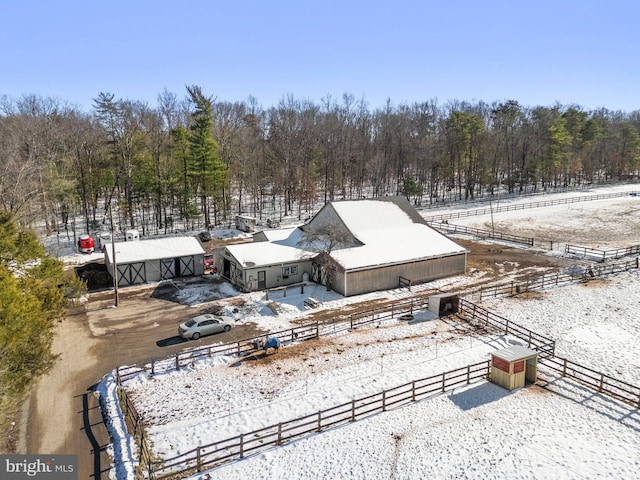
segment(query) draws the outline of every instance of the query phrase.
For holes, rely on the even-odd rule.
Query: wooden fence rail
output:
[[[555,341],[549,338],[535,332],[496,314],[491,312],[485,308],[464,299],[460,299],[459,310],[458,315],[468,322],[489,329],[501,332],[506,335],[510,335],[520,339],[526,343],[527,347],[538,351],[541,358],[554,355],[555,349]]]
[[[316,322],[307,324],[289,329],[244,339],[230,343],[206,346],[159,360],[155,360],[142,366],[124,366],[116,368],[116,377],[118,385],[130,378],[144,372],[154,374],[170,370],[177,370],[199,359],[219,355],[235,355],[240,356],[254,350],[253,344],[255,340],[267,337],[276,337],[284,344],[309,340],[334,333],[337,327],[342,326],[344,330],[357,328],[374,323],[378,321],[393,318],[404,313],[410,313],[428,307],[428,296],[442,292],[438,288],[424,290],[421,295],[397,301],[387,305],[354,313],[348,316],[338,317],[332,322],[326,322],[332,327],[324,329]]]
[[[480,301],[486,298],[491,298],[506,295],[514,295],[534,291],[538,291],[548,287],[564,285],[579,282],[586,282],[598,278],[635,269],[640,268],[640,258],[620,262],[594,265],[586,267],[576,266],[573,270],[579,273],[560,273],[548,274],[521,282],[512,282],[483,287],[476,290],[472,290],[464,293],[471,298],[476,298]]]
[[[530,237],[522,237],[505,233],[483,230],[475,228],[446,223],[429,222],[429,225],[436,230],[457,234],[464,234],[469,235],[483,239],[494,239],[532,246],[534,245],[534,238]]]
[[[618,379],[579,364],[568,359],[555,356],[545,357],[540,359],[540,363],[553,370],[559,373],[564,377],[570,378],[583,385],[597,392],[608,396],[639,409],[640,409],[640,387]]]
[[[524,204],[500,205],[478,209],[455,212],[423,217],[428,223],[433,222],[440,222],[455,218],[464,218],[474,216],[511,211],[545,207],[565,204],[569,204],[582,202],[624,197],[631,195],[634,192],[619,192],[617,193],[601,194],[543,201],[528,203]]]
[[[565,253],[591,259],[600,262],[605,262],[607,261],[634,255],[640,255],[640,245],[633,246],[615,249],[605,250],[582,246],[572,245],[567,244],[565,247]]]
[[[318,321],[308,324],[262,335],[224,344],[210,345],[162,359],[153,361],[142,366],[121,366],[116,369],[116,377],[118,385],[129,378],[144,372],[154,374],[169,370],[177,370],[199,359],[216,355],[241,355],[254,350],[253,341],[269,336],[279,338],[283,344],[304,341],[320,337]]]
[[[149,466],[148,477],[157,479],[180,478],[208,468],[212,468],[230,460],[242,458],[262,450],[342,425],[420,400],[434,394],[489,378],[490,363],[489,360],[407,383],[387,390],[363,397],[291,420],[283,422],[198,447],[179,455],[159,461],[152,462]]]

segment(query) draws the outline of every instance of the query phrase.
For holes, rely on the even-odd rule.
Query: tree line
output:
[[[113,221],[119,231],[136,227],[144,235],[221,225],[240,213],[275,222],[291,214],[301,219],[327,201],[402,194],[419,205],[470,199],[502,192],[519,193],[620,181],[638,176],[640,157],[640,112],[611,111],[604,108],[588,111],[577,105],[524,107],[514,100],[493,103],[453,101],[441,105],[435,100],[370,109],[365,101],[346,93],[341,99],[327,96],[318,103],[286,95],[274,106],[264,109],[254,98],[234,103],[219,101],[196,86],[188,86],[183,98],[166,90],[158,95],[155,107],[139,101],[117,98],[111,93],[98,93],[88,113],[57,99],[26,95],[18,99],[1,98],[0,109],[0,207],[25,225],[44,224],[50,233],[72,232],[93,233]]]

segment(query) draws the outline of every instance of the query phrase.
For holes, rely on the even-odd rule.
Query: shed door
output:
[[[175,275],[175,266],[174,259],[171,258],[167,259],[161,259],[161,277],[163,280],[173,278]]]
[[[140,283],[146,283],[146,277],[145,262],[117,265],[118,275],[118,286],[125,286]]]
[[[266,288],[266,271],[259,271],[257,272],[258,276],[258,289],[261,290]]]
[[[189,257],[179,257],[180,271],[180,276],[191,276],[195,275],[195,264],[194,257],[193,256]]]
[[[130,264],[131,284],[144,283],[146,282],[146,275],[145,262],[137,263]]]

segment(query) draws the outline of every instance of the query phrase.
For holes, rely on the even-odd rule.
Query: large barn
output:
[[[330,287],[338,293],[347,296],[399,287],[401,277],[418,283],[466,273],[467,250],[431,228],[404,197],[386,197],[371,200],[339,201],[327,203],[307,224],[297,228],[261,232],[255,235],[253,243],[228,246],[221,250],[216,261],[219,271],[243,291],[261,290],[300,282],[306,272],[313,281],[324,283],[326,273],[321,260],[323,252],[331,258],[332,270]],[[331,237],[330,246],[319,244],[322,237]]]
[[[118,273],[118,286],[124,286],[143,283],[155,282],[176,277],[204,275],[204,257],[205,251],[198,239],[194,237],[170,237],[166,238],[115,243],[115,262]],[[104,244],[105,263],[110,275],[114,276],[114,260],[112,244]]]

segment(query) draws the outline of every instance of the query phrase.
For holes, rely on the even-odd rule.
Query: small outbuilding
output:
[[[510,391],[524,386],[528,383],[535,383],[537,375],[537,357],[538,355],[536,351],[520,345],[514,345],[507,348],[495,352],[491,354],[491,382],[496,384]]]
[[[115,264],[117,268],[118,280],[118,286],[123,286],[160,281],[177,277],[204,275],[204,259],[205,251],[198,239],[190,236],[186,236],[115,243]],[[103,249],[105,256],[105,263],[109,273],[114,276],[114,250],[111,244],[106,244]]]
[[[458,294],[452,293],[444,293],[430,296],[428,300],[428,310],[440,317],[458,312],[459,308],[459,298]]]

